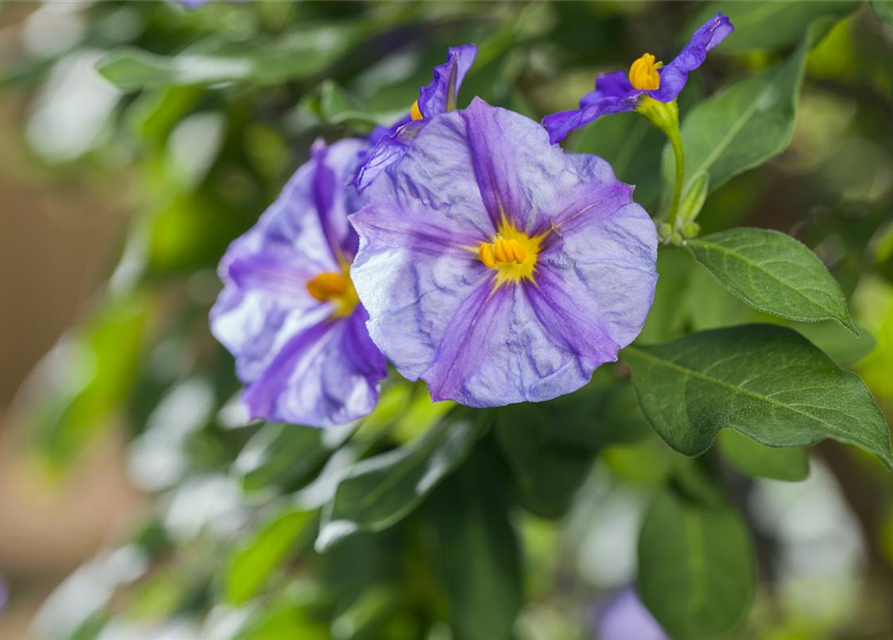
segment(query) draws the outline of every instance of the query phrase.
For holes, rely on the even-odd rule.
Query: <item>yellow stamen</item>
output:
[[[412,105],[410,114],[413,121],[423,120],[423,116],[421,112],[419,106],[417,99]]]
[[[317,275],[306,283],[307,290],[313,298],[321,302],[327,302],[332,304],[334,308],[333,317],[345,317],[351,314],[359,301],[358,297],[349,276],[347,269],[342,272],[325,272]]]
[[[478,256],[484,266],[497,272],[495,283],[497,287],[509,283],[516,283],[525,279],[532,280],[535,272],[540,244],[549,232],[532,237],[515,228],[504,218],[499,227],[499,231],[490,243],[486,242],[480,244],[477,250]]]
[[[658,70],[663,66],[663,62],[655,62],[655,56],[646,52],[639,58],[633,62],[629,70],[629,80],[634,89],[641,90],[655,90],[659,88],[660,84],[660,77]]]

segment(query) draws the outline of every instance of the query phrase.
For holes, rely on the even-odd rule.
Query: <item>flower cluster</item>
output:
[[[551,399],[583,387],[600,364],[617,360],[618,351],[636,339],[651,306],[656,282],[657,233],[649,214],[632,200],[633,187],[617,181],[609,164],[597,156],[567,153],[554,144],[570,131],[603,114],[635,109],[643,97],[665,102],[674,101],[691,72],[731,29],[728,19],[719,15],[698,30],[682,53],[664,68],[648,53],[634,63],[626,79],[618,73],[600,77],[596,91],[583,97],[579,110],[546,116],[543,125],[475,98],[466,109],[457,109],[457,92],[478,51],[472,44],[453,48],[403,118],[390,127],[378,127],[367,139],[314,144],[310,161],[300,168],[257,225],[231,245],[219,268],[225,286],[210,318],[214,334],[236,357],[237,373],[246,387],[242,398],[253,417],[320,427],[347,423],[372,411],[389,361],[404,378],[426,380],[434,400],[453,400],[475,408]]]

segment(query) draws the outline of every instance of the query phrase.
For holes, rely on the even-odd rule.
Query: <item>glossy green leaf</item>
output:
[[[482,444],[458,473],[433,496],[427,512],[431,519],[431,556],[435,559],[450,602],[450,616],[454,638],[465,640],[511,640],[514,623],[523,602],[521,561],[517,536],[509,519],[509,504],[504,485],[505,472],[494,452]]]
[[[339,484],[333,499],[325,508],[316,547],[321,553],[345,537],[363,531],[380,531],[393,525],[413,511],[424,499],[426,495],[466,457],[482,431],[482,423],[459,419],[444,419],[419,439],[409,445],[360,461]]]
[[[704,505],[687,501],[668,490],[656,496],[645,517],[638,545],[638,591],[642,601],[671,637],[692,639],[716,637],[731,631],[742,622],[753,598],[754,588],[754,561],[752,547],[744,522],[734,510],[724,505]]]
[[[843,292],[817,256],[804,245],[790,236],[774,231],[750,228],[735,228],[704,237],[689,240],[686,245],[697,261],[707,269],[723,286],[750,306],[762,311],[800,322],[815,322],[834,319],[855,333],[855,328],[849,316]]]
[[[593,463],[594,453],[583,448],[557,439],[555,433],[563,427],[561,417],[542,405],[514,405],[500,409],[497,415],[495,426],[496,437],[512,471],[521,504],[535,514],[544,518],[559,518],[569,509],[576,491],[587,475]],[[590,416],[594,428],[598,427],[598,416]]]
[[[632,368],[633,378],[640,404],[651,425],[670,446],[686,455],[698,455],[708,449],[720,429],[733,428],[768,446],[809,446],[827,438],[856,445],[876,455],[889,467],[893,467],[893,454],[886,422],[865,385],[856,375],[841,369],[827,356],[797,333],[789,329],[770,325],[746,325],[696,333],[666,344],[644,347],[629,347],[622,353]]]
[[[362,25],[340,23],[292,33],[273,41],[261,42],[256,40],[231,42],[216,40],[201,43],[175,56],[164,56],[133,48],[122,48],[107,55],[98,65],[99,73],[123,91],[244,81],[265,85],[279,84],[285,81],[310,77],[321,72],[349,50],[363,32]]]
[[[690,33],[698,26],[717,13],[728,15],[736,29],[723,42],[719,51],[726,53],[742,53],[757,50],[783,49],[800,41],[810,24],[815,20],[823,17],[838,18],[858,8],[858,3],[848,0],[823,1],[777,0],[766,2],[740,2],[726,0],[707,4],[692,20],[686,33]]]
[[[296,583],[289,586],[277,594],[263,606],[253,610],[234,636],[234,640],[269,640],[283,638],[291,638],[303,640],[332,640],[327,623],[314,615],[312,610],[313,600],[318,594],[319,589],[316,585]]]
[[[249,441],[242,450],[234,465],[234,470],[242,479],[244,491],[252,492],[267,488],[276,488],[280,490],[293,490],[301,486],[350,435],[355,429],[351,426],[324,430],[301,426],[282,424],[265,424]]]
[[[793,135],[798,97],[803,78],[805,63],[813,38],[808,36],[786,61],[760,74],[748,77],[721,90],[695,106],[684,120],[681,131],[685,154],[684,195],[706,173],[709,177],[709,189],[715,190],[735,175],[762,163],[787,147]],[[664,150],[662,163],[665,185],[672,185],[674,162],[671,149],[668,144]]]
[[[717,438],[719,449],[731,465],[747,475],[794,482],[804,480],[809,474],[808,452],[802,448],[789,448],[767,447],[734,430],[723,430]]]
[[[871,5],[878,17],[893,26],[893,0],[872,0]]]
[[[226,566],[225,577],[225,592],[227,601],[234,604],[242,604],[257,594],[277,567],[284,563],[310,518],[311,513],[292,510],[287,510],[277,514],[251,536],[241,541],[235,549]]]

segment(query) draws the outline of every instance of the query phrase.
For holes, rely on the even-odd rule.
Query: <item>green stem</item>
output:
[[[671,226],[675,231],[675,224],[681,198],[684,178],[684,151],[678,127],[677,128],[665,131],[671,143],[674,152],[675,162],[675,182],[673,194],[670,207],[668,221]]]

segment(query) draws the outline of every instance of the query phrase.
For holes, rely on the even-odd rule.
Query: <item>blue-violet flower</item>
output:
[[[374,146],[357,170],[355,182],[358,189],[363,190],[389,165],[401,157],[407,146],[430,119],[439,114],[455,110],[458,91],[477,54],[477,46],[470,44],[449,48],[446,62],[434,68],[434,76],[432,81],[420,89],[420,98],[412,105],[408,114],[390,127],[377,127],[369,137]]]
[[[550,143],[546,131],[533,120],[475,99],[467,109],[435,116],[368,190],[368,204],[350,218],[360,237],[360,247],[350,273],[369,315],[369,335],[405,378],[427,380],[434,400],[452,399],[469,406],[486,407],[525,401],[543,401],[574,391],[588,382],[595,367],[617,359],[618,350],[632,341],[640,331],[654,297],[657,237],[653,221],[631,198],[633,188],[617,181],[609,164],[596,156],[568,154]]]
[[[226,285],[211,313],[212,333],[235,355],[238,378],[247,386],[242,397],[252,417],[318,427],[345,424],[372,411],[378,399],[378,382],[387,375],[386,360],[371,341],[365,326],[368,315],[357,298],[348,270],[359,242],[346,217],[362,204],[355,188],[345,186],[355,171],[357,159],[368,143],[357,140],[343,140],[327,148],[320,142],[313,146],[312,159],[298,169],[274,204],[263,215],[256,226],[232,243],[220,265],[220,276]]]
[[[603,115],[636,110],[642,98],[647,97],[662,103],[673,102],[685,86],[689,73],[701,66],[706,58],[707,52],[723,41],[734,29],[728,17],[722,14],[718,14],[697,29],[677,57],[667,65],[657,62],[654,55],[646,52],[632,64],[628,72],[618,71],[602,75],[596,79],[595,90],[584,95],[580,101],[580,108],[548,115],[542,120],[554,144],[560,141],[570,132],[592,122]]]

